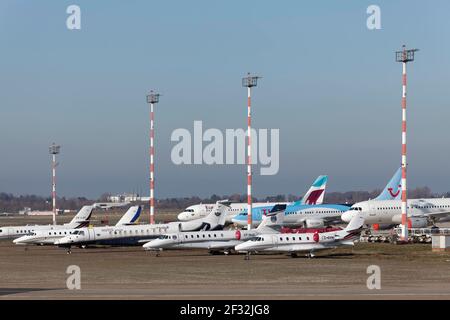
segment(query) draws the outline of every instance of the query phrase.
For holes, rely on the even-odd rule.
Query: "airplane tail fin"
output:
[[[343,230],[337,232],[337,239],[345,241],[346,240],[354,240],[358,239],[364,227],[364,218],[359,214],[355,214],[348,224]]]
[[[262,230],[266,228],[270,228],[272,229],[276,226],[280,226],[283,222],[286,208],[286,204],[276,204],[268,213],[264,215],[262,221],[258,227],[257,226],[257,230]]]
[[[88,225],[91,217],[94,206],[88,205],[82,207],[75,216],[67,225],[74,229],[84,227]]]
[[[131,206],[116,224],[116,226],[125,225],[135,224],[139,219],[142,210],[141,206]]]
[[[227,209],[230,205],[231,202],[228,200],[219,200],[221,201],[217,201],[213,208],[208,216],[205,217],[203,221],[203,225],[208,226],[208,230],[215,230],[222,229],[225,224],[226,219]]]
[[[322,204],[324,198],[328,176],[326,175],[319,175],[307,192],[300,201],[296,202],[296,204],[303,205],[308,204],[306,205]]]
[[[401,197],[401,168],[398,168],[394,175],[388,183],[380,194],[373,200],[399,200]]]

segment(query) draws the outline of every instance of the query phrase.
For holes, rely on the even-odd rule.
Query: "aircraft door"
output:
[[[89,241],[94,240],[95,240],[95,235],[94,230],[93,228],[89,228],[88,231],[88,233],[87,237]]]

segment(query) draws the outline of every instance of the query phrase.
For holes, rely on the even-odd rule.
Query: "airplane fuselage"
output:
[[[25,225],[23,226],[18,226],[4,227],[0,228],[0,239],[13,239],[21,237],[26,235],[30,235],[33,233],[46,231],[47,232],[64,229],[65,230],[69,230],[74,227],[70,225]]]
[[[190,206],[178,215],[178,220],[183,221],[187,221],[201,218],[206,216],[210,213],[214,206],[214,204],[199,204]],[[231,203],[229,207],[226,210],[226,215],[225,219],[226,223],[231,223],[233,217],[247,210],[247,203]],[[272,207],[277,204],[290,204],[286,202],[265,202],[263,203],[253,203],[253,207],[262,207],[260,206],[268,207]]]
[[[351,209],[342,215],[342,220],[348,222],[352,218],[354,214],[359,213],[364,217],[366,224],[401,224],[401,200],[370,200],[368,201],[360,202],[353,205]],[[439,220],[447,218],[450,216],[450,198],[431,198],[429,199],[409,199],[407,202],[408,217],[414,220],[413,223],[419,224],[414,227],[420,227],[429,220],[439,221]]]

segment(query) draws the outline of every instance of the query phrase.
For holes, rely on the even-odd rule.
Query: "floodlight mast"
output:
[[[401,193],[401,213],[402,217],[401,222],[401,233],[400,238],[402,242],[408,242],[408,231],[409,221],[408,217],[407,196],[407,149],[406,145],[407,141],[406,108],[406,100],[407,78],[406,71],[407,63],[414,61],[414,56],[418,49],[406,49],[405,45],[403,45],[402,50],[396,52],[396,62],[402,62],[402,98],[401,102],[402,110],[402,146],[401,151],[402,155],[401,168],[402,166]]]
[[[56,159],[56,155],[60,153],[60,146],[53,143],[49,148],[49,152],[52,156],[52,166],[51,164],[52,170],[52,201],[53,221],[53,225],[56,225],[56,216],[57,212],[56,205],[56,168],[57,164]]]
[[[154,195],[154,189],[155,185],[154,178],[154,104],[158,103],[160,94],[156,93],[152,90],[148,96],[147,94],[147,101],[150,105],[150,201],[149,218],[150,224],[154,224],[155,220],[154,219],[154,210],[155,206]]]
[[[247,131],[247,155],[246,159],[247,165],[247,222],[248,225],[246,229],[251,230],[252,226],[252,169],[251,146],[252,142],[251,135],[251,88],[257,86],[257,82],[260,77],[256,76],[252,76],[249,72],[246,77],[242,78],[242,86],[247,88],[248,97],[247,104],[247,122],[248,126]]]

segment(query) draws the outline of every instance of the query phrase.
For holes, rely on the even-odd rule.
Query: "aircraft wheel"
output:
[[[298,257],[297,253],[292,253],[290,254],[292,258],[297,258]]]

